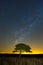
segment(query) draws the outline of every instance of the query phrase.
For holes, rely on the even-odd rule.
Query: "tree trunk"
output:
[[[21,51],[20,49],[19,60],[19,65],[20,65],[21,55]]]

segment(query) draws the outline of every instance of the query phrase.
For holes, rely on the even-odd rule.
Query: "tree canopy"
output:
[[[16,51],[22,51],[31,52],[31,47],[28,45],[21,43],[15,45],[17,46],[13,49]],[[13,50],[13,52],[14,52],[14,51]]]

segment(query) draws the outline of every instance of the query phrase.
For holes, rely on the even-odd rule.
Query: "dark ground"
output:
[[[28,55],[30,54],[26,55],[23,55],[22,53],[20,61],[20,65],[38,65],[43,65],[43,54],[36,54]],[[18,63],[19,59],[19,54],[0,54],[0,65],[19,65]]]

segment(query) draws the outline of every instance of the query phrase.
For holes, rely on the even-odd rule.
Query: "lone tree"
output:
[[[19,51],[21,55],[21,52],[25,51],[28,52],[32,52],[31,49],[31,47],[25,44],[21,43],[20,43],[16,45],[14,49],[16,51],[12,51],[15,52]]]
[[[24,51],[28,52],[32,52],[31,49],[31,47],[25,44],[21,43],[20,43],[16,45],[13,52],[18,52],[16,51],[20,52],[19,57],[19,65],[20,65],[20,60],[21,52],[25,52]]]

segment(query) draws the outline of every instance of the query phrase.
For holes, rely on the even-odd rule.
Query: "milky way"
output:
[[[16,43],[23,42],[32,46],[33,50],[35,48],[36,50],[36,47],[39,48],[38,44],[39,45],[41,46],[39,47],[43,49],[42,47],[43,45],[43,1],[41,0],[13,0],[15,1],[11,0],[13,1],[8,0],[6,1],[7,0],[2,1],[4,0],[0,1],[0,47],[1,45],[0,49],[1,47],[0,52],[5,51],[12,51],[9,49],[13,49],[12,48]],[[8,49],[10,50],[7,50]]]

